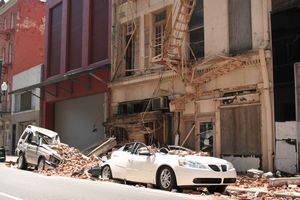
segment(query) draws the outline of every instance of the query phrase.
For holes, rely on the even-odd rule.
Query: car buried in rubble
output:
[[[236,182],[236,171],[232,164],[226,160],[213,157],[205,156],[188,149],[176,146],[169,146],[156,150],[145,145],[145,144],[138,142],[134,142],[126,144],[111,154],[111,158],[101,165],[101,174],[102,178],[117,179],[140,183],[153,184],[160,189],[170,191],[174,189],[194,188],[201,187],[206,187],[210,193],[218,192],[223,193],[227,186]]]
[[[15,152],[18,157],[17,164],[18,169],[27,169],[28,166],[32,166],[39,170],[42,170],[49,167],[57,167],[63,160],[59,154],[54,150],[50,147],[60,144],[60,139],[57,133],[53,131],[44,128],[38,127],[32,125],[28,125],[22,134],[18,142],[17,147]]]

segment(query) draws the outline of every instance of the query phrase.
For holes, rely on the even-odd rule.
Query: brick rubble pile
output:
[[[261,199],[265,200],[278,199],[294,199],[296,198],[290,197],[282,197],[277,195],[278,193],[287,194],[299,193],[300,192],[300,188],[296,186],[294,187],[289,186],[285,185],[278,187],[273,187],[269,186],[267,178],[259,177],[238,176],[236,183],[233,186],[243,189],[255,189],[258,191],[254,193],[253,192],[239,191],[230,191],[230,194],[232,198],[243,199],[247,200],[254,199]],[[259,192],[261,191],[266,191],[264,192]]]
[[[59,176],[76,177],[82,179],[88,179],[92,178],[90,173],[89,175],[88,170],[92,169],[91,168],[91,167],[98,166],[102,163],[101,159],[95,156],[87,157],[84,155],[77,149],[73,147],[69,147],[65,145],[58,145],[60,146],[56,146],[52,147],[52,149],[56,150],[61,157],[63,158],[63,162],[56,168],[54,168],[46,169],[40,172],[41,173],[45,175],[50,176],[54,175]]]

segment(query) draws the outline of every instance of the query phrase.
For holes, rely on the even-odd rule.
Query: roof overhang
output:
[[[40,88],[53,84],[66,80],[67,80],[82,76],[83,75],[89,75],[95,78],[105,84],[107,84],[105,81],[95,75],[94,72],[96,72],[108,69],[109,67],[110,69],[110,64],[106,63],[102,65],[101,65],[86,67],[73,70],[63,74],[56,75],[40,83],[39,83],[25,87],[11,91],[9,94],[13,94],[20,93],[28,91],[30,91],[36,88]]]

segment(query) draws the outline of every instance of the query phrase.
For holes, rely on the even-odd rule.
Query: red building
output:
[[[68,143],[70,145],[82,149],[100,140],[104,137],[104,129],[102,124],[106,115],[107,85],[110,75],[110,27],[111,21],[110,17],[111,1],[107,0],[48,0],[46,4],[46,41],[45,51],[46,57],[45,62],[44,81],[36,87],[42,87],[43,106],[42,115],[42,126],[56,131],[60,134],[62,142]]]
[[[30,84],[31,76],[22,78],[27,81],[13,83],[14,77],[20,77],[20,74],[44,62],[44,43],[45,21],[45,3],[38,0],[27,1],[19,0],[10,0],[6,3],[2,0],[0,10],[0,54],[2,64],[1,67],[1,85],[4,81],[8,86],[8,92],[4,95],[1,96],[1,117],[0,124],[1,124],[0,137],[7,150],[13,151],[16,142],[18,129],[18,122],[20,117],[20,113],[16,114],[14,108],[19,106],[12,106],[22,102],[15,102],[16,96],[20,96],[22,94],[11,95],[10,91],[23,87],[27,84]],[[30,120],[30,116],[28,115],[25,120]],[[28,110],[34,110],[31,106]],[[38,123],[38,118],[35,122]]]

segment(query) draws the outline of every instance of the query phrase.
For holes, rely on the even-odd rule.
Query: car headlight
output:
[[[228,162],[227,164],[228,166],[228,170],[234,169],[234,165],[233,167],[232,163]]]
[[[182,159],[179,159],[178,162],[179,162],[179,166],[192,168],[196,168],[205,169],[206,167],[206,166],[198,162],[191,161]]]

